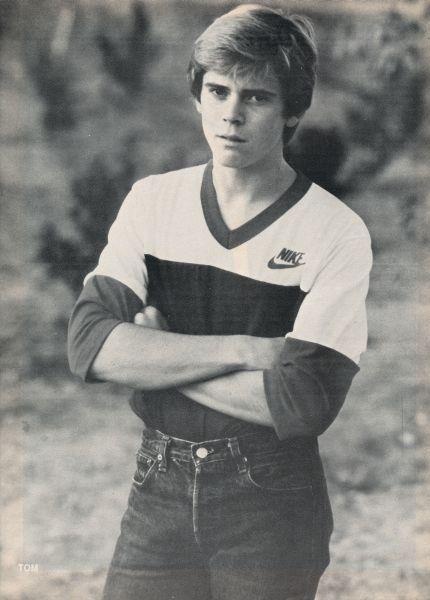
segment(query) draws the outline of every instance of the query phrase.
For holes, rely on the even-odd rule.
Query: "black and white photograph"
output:
[[[429,125],[430,3],[425,0],[36,0],[0,0],[1,283],[0,510],[0,598],[9,600],[428,600],[430,585],[430,537],[429,376],[430,260]]]

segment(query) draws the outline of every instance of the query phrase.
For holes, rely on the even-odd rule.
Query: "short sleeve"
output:
[[[126,197],[108,234],[108,242],[101,254],[96,268],[85,277],[84,283],[87,283],[90,278],[95,275],[113,278],[129,288],[145,303],[147,292],[147,272],[145,262],[145,249],[144,242],[147,219],[145,214],[146,198],[151,192],[150,177],[136,183]]]
[[[147,179],[136,183],[125,199],[108,234],[108,242],[101,254],[96,268],[84,278],[84,286],[71,314],[68,332],[68,354],[71,371],[86,381],[92,381],[91,368],[95,358],[112,330],[121,322],[132,322],[135,315],[147,301],[147,271],[145,263],[145,230],[148,226],[144,209],[150,189]]]
[[[325,264],[315,279],[301,306],[295,321],[293,330],[286,336],[296,339],[315,343],[332,349],[346,356],[358,364],[361,353],[365,351],[367,343],[367,323],[365,303],[369,285],[369,275],[372,264],[372,254],[369,234],[349,239],[333,248],[329,255]]]
[[[369,277],[372,261],[370,238],[367,234],[352,238],[333,246],[300,307],[292,331],[286,337],[286,342],[277,365],[264,371],[264,382],[267,402],[278,437],[284,439],[300,436],[313,436],[322,434],[335,419],[343,404],[355,374],[359,371],[358,364],[362,352],[367,348],[367,324],[365,302],[369,284]]]

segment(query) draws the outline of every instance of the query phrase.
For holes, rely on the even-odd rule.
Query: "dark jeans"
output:
[[[329,561],[329,540],[332,529],[332,516],[316,439],[298,439],[280,443],[276,436],[264,437],[253,435],[194,443],[170,437],[153,430],[144,429],[142,445],[137,453],[137,466],[125,514],[104,590],[103,600],[313,600],[319,579]]]

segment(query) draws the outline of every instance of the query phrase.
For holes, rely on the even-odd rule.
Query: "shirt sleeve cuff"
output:
[[[280,357],[280,361],[274,368],[265,370],[263,374],[266,399],[273,421],[276,433],[280,439],[303,436],[316,436],[324,432],[333,421],[342,407],[353,378],[360,368],[349,358],[333,349],[314,343],[288,337]]]
[[[85,285],[74,308],[69,322],[68,341],[68,357],[71,371],[85,381],[90,382],[98,381],[90,375],[92,364],[108,336],[116,326],[124,322],[132,322],[136,313],[142,308],[142,301],[132,290],[120,282],[112,278],[103,276],[92,276]]]

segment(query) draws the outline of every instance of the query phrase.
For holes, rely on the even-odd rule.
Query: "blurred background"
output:
[[[209,156],[186,83],[186,69],[192,42],[213,18],[240,2],[177,0],[0,0],[1,287],[0,302],[1,386],[1,521],[2,543],[0,596],[6,600],[98,599],[126,503],[141,426],[127,405],[128,391],[111,385],[83,385],[69,374],[65,352],[67,319],[85,273],[91,269],[105,241],[107,230],[132,183],[141,177],[204,162]],[[319,0],[285,1],[264,3],[309,15],[315,23],[320,51],[320,71],[314,102],[287,151],[287,159],[358,212],[371,231],[375,259],[368,302],[370,339],[368,349],[341,416],[320,440],[337,524],[332,543],[332,564],[321,582],[318,600],[422,600],[430,598],[429,475],[428,346],[426,328],[429,312],[429,121],[429,5],[422,1]]]

